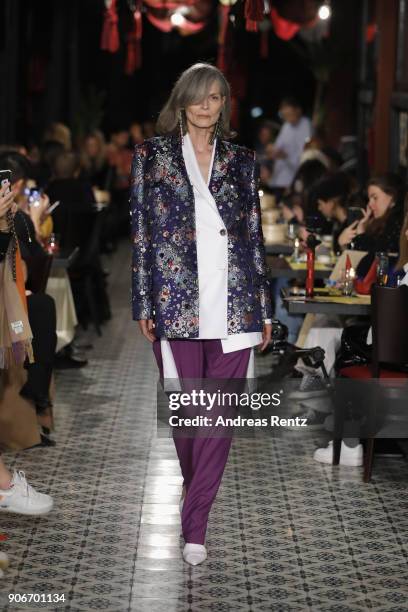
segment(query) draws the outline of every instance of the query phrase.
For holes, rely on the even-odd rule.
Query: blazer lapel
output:
[[[235,193],[232,198],[231,189],[235,186],[229,183],[233,182],[229,178],[230,170],[230,165],[233,159],[234,155],[233,151],[228,147],[228,143],[217,138],[214,160],[211,177],[209,184],[209,189],[215,200],[217,207],[226,227],[229,227],[229,222],[234,211],[234,207],[235,203],[234,198]]]
[[[191,140],[187,134],[184,140],[183,149],[183,153],[187,171],[189,175],[192,184],[201,194],[218,215],[219,213],[218,208],[206,182],[203,177],[200,170]],[[210,178],[212,173],[212,164],[210,168],[211,173]],[[215,157],[215,150],[214,155]]]

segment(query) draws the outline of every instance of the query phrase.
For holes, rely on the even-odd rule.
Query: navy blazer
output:
[[[198,283],[194,194],[185,165],[179,135],[152,138],[135,147],[131,175],[132,271],[132,288],[133,320],[154,319],[156,336],[170,338],[197,338],[199,334],[199,290]],[[262,331],[264,319],[271,318],[271,305],[261,222],[261,216],[254,153],[243,147],[217,138],[213,166],[209,186],[228,233],[228,334]]]

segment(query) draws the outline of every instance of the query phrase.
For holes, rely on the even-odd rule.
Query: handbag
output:
[[[375,258],[374,258],[368,270],[363,278],[356,278],[354,284],[355,291],[359,294],[365,295],[369,295],[371,291],[371,286],[376,282],[377,274],[377,262]],[[366,258],[364,258],[360,263],[362,264]],[[358,274],[358,268],[357,271]]]

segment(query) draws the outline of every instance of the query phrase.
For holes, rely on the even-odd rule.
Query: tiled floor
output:
[[[55,496],[56,509],[48,518],[38,519],[0,515],[0,531],[9,534],[4,546],[13,562],[0,586],[0,601],[8,593],[64,593],[67,601],[46,610],[125,612],[271,612],[354,612],[366,610],[401,612],[408,609],[408,467],[403,459],[378,459],[372,484],[361,484],[360,470],[317,465],[311,458],[317,436],[305,437],[291,431],[278,438],[235,439],[220,491],[210,517],[207,541],[209,560],[193,569],[182,561],[178,502],[182,480],[171,440],[155,438],[154,390],[157,375],[149,345],[139,337],[136,324],[130,322],[127,256],[123,249],[112,262],[111,287],[114,317],[90,355],[90,366],[78,372],[66,371],[57,373],[58,397],[56,404],[56,449],[33,450],[6,457],[9,464],[25,470],[33,482],[40,483]],[[2,609],[39,610],[39,606],[7,607],[5,603]],[[257,360],[260,371],[265,368],[264,362]]]

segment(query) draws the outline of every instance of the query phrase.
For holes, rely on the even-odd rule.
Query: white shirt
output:
[[[214,143],[207,184],[202,176],[190,137],[188,133],[184,136],[183,155],[190,181],[193,186],[195,201],[197,260],[199,292],[199,335],[197,339],[220,339],[224,353],[252,347],[262,343],[262,332],[251,332],[232,335],[228,335],[227,305],[228,293],[228,240],[227,231],[214,199],[209,189],[209,184],[213,166],[216,143]],[[177,378],[177,373],[169,344],[166,338],[161,338],[161,344],[164,372],[164,378]],[[248,371],[253,375],[253,356],[252,351]],[[220,234],[220,230],[225,230],[225,234]]]
[[[273,174],[268,184],[272,187],[278,187],[285,188],[291,185],[299,165],[305,143],[311,135],[311,123],[309,119],[305,117],[301,117],[297,124],[293,125],[287,122],[284,123],[274,144],[275,147],[284,151],[287,156],[283,159],[277,159],[274,163]]]

